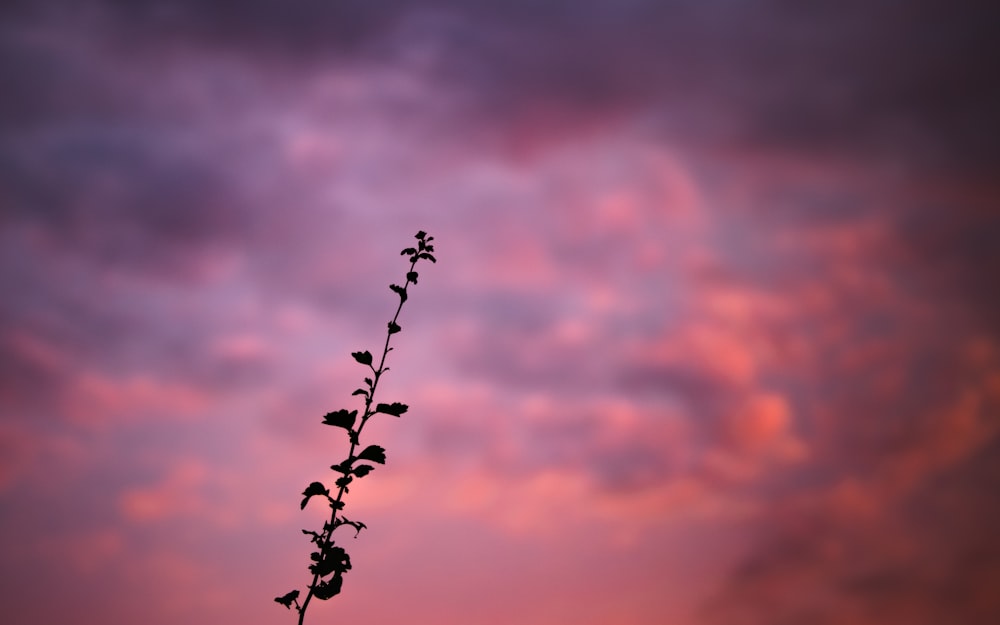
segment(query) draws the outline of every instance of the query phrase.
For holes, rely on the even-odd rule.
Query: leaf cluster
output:
[[[419,261],[428,260],[435,264],[433,238],[421,231],[416,234],[417,246],[404,248],[400,254],[408,257],[410,264],[403,287],[393,283],[389,287],[399,298],[395,314],[387,325],[387,334],[381,357],[377,362],[370,350],[351,352],[352,359],[369,370],[371,375],[364,376],[364,384],[352,392],[352,396],[360,396],[364,404],[362,409],[340,409],[326,413],[321,420],[324,425],[344,430],[350,444],[348,456],[330,467],[335,474],[332,487],[318,481],[311,482],[303,491],[300,508],[304,509],[314,498],[319,497],[327,502],[331,510],[330,520],[318,531],[302,529],[302,533],[308,536],[317,549],[311,553],[308,569],[312,576],[304,600],[299,603],[300,591],[295,589],[273,600],[289,609],[294,606],[298,614],[298,624],[302,625],[310,599],[327,600],[339,594],[342,588],[344,574],[351,569],[350,556],[342,546],[336,544],[333,535],[336,529],[345,525],[354,529],[356,538],[366,524],[343,517],[344,499],[354,481],[368,475],[379,465],[386,464],[386,453],[382,446],[369,444],[361,448],[361,436],[365,425],[376,413],[400,417],[408,411],[409,405],[399,402],[374,402],[379,382],[389,368],[385,366],[392,336],[402,331],[398,318],[403,305],[407,300],[409,287],[416,284],[419,276],[415,268]]]

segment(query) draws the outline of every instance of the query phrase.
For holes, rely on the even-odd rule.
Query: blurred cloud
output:
[[[410,413],[365,432],[388,450],[389,461],[354,489],[349,504],[371,528],[349,543],[355,564],[342,597],[317,609],[347,619],[503,623],[741,624],[996,621],[997,412],[1000,407],[1000,306],[993,283],[1000,268],[995,180],[998,94],[991,76],[993,9],[972,2],[841,2],[834,8],[781,2],[319,2],[7,2],[0,11],[0,110],[0,515],[9,622],[152,623],[266,622],[283,615],[270,598],[305,579],[307,548],[298,529],[321,522],[322,510],[297,510],[300,489],[323,474],[345,442],[318,426],[323,413],[345,406],[360,376],[348,353],[377,346],[403,266],[396,254],[420,228],[435,235],[441,262],[424,270],[400,322],[384,399],[410,403]]]

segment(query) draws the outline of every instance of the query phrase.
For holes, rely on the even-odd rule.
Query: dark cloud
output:
[[[431,51],[431,76],[466,97],[476,117],[488,121],[500,141],[546,141],[642,115],[669,137],[745,144],[750,146],[900,162],[915,170],[974,175],[985,182],[998,161],[995,138],[1000,132],[992,111],[1000,107],[1000,92],[989,75],[996,44],[989,28],[997,12],[983,3],[948,4],[937,0],[838,3],[836,7],[806,6],[775,0],[763,3],[633,2],[613,5],[600,2],[505,3],[437,1],[418,4],[308,1],[287,6],[262,0],[250,2],[93,2],[84,9],[57,4],[23,11],[25,21],[68,19],[78,12],[105,48],[136,57],[192,46],[207,58],[225,54],[264,71],[306,73],[336,63],[412,64],[413,57]],[[45,100],[47,89],[68,94],[80,79],[68,73],[69,62],[7,41],[1,71],[25,86],[4,105],[12,115],[28,115],[30,98]]]
[[[941,2],[840,3],[826,14],[812,14],[812,8],[777,15],[772,30],[757,33],[759,46],[746,46],[752,62],[763,85],[751,92],[752,141],[789,146],[802,151],[826,147],[852,155],[861,152],[902,160],[922,170],[948,169],[948,173],[985,174],[999,159],[992,140],[1000,131],[989,111],[996,107],[1000,93],[986,75],[997,44],[985,25],[996,19],[996,10],[981,4],[961,7]]]
[[[47,393],[64,381],[62,363],[52,362],[46,358],[44,353],[38,353],[31,344],[26,345],[23,337],[6,336],[1,344],[3,356],[0,356],[0,398],[9,411],[8,416],[26,417],[25,413],[33,413],[41,406],[46,406],[49,400]]]
[[[83,3],[56,1],[41,2],[11,2],[6,9],[9,15],[26,23],[70,21],[77,20],[104,28],[123,45],[135,45],[141,50],[151,45],[168,45],[184,42],[219,49],[241,50],[249,54],[274,55],[299,58],[334,50],[349,51],[384,29],[405,4],[397,2],[373,4],[359,1],[333,2],[306,0],[286,6],[267,0],[200,2],[189,0],[170,2],[147,0],[132,2],[113,0],[95,0]]]
[[[993,334],[1000,325],[1000,294],[993,286],[1000,269],[1000,248],[996,245],[1000,232],[1000,219],[989,196],[966,199],[959,194],[954,198],[942,198],[938,200],[914,199],[900,218],[898,228],[901,247],[901,260],[916,268],[921,278],[916,286],[918,294],[927,301],[947,306],[966,307],[967,323]]]
[[[470,92],[480,113],[496,126],[500,137],[511,125],[542,139],[621,121],[633,114],[652,116],[669,136],[743,143],[754,146],[901,161],[918,170],[984,175],[997,165],[995,109],[1000,102],[1000,92],[988,76],[996,45],[989,28],[997,12],[982,3],[951,4],[935,1],[904,3],[889,0],[881,2],[850,2],[827,8],[776,1],[764,3],[637,2],[612,6],[601,3],[466,3],[438,2],[397,10],[397,28],[379,32],[378,54],[406,56],[409,46],[431,38],[440,54],[437,71],[442,79]],[[407,27],[417,16],[437,25],[429,30]]]
[[[775,511],[760,548],[734,572],[724,593],[714,598],[706,613],[716,622],[743,625],[762,623],[792,623],[808,617],[814,622],[882,622],[903,620],[921,625],[952,621],[981,625],[995,621],[1000,612],[1000,604],[992,591],[997,581],[994,563],[1000,552],[1000,544],[991,528],[997,523],[1000,509],[989,495],[996,487],[1000,473],[995,442],[927,481],[919,484],[915,491],[894,502],[879,501],[879,506],[886,506],[874,517],[856,516],[836,497],[813,499],[813,503]]]
[[[145,129],[93,127],[68,133],[49,141],[41,139],[28,145],[7,145],[3,154],[4,164],[0,170],[0,191],[7,208],[4,221],[27,223],[52,237],[51,246],[68,250],[81,247],[91,259],[111,265],[153,268],[158,264],[195,265],[200,246],[236,237],[242,225],[233,204],[235,194],[204,155],[170,151],[161,138]]]
[[[41,120],[51,120],[62,115],[81,116],[92,110],[126,112],[115,104],[115,98],[106,90],[106,77],[79,67],[79,62],[48,46],[34,41],[9,26],[0,30],[0,80],[9,85],[17,85],[17,89],[10,90],[0,102],[0,127],[7,133],[28,127]]]
[[[998,399],[987,361],[992,353],[975,346],[984,339],[975,327],[958,321],[966,304],[895,312],[887,324],[865,324],[866,315],[884,305],[874,300],[852,304],[852,331],[835,345],[818,346],[818,361],[809,366],[809,380],[796,383],[804,429],[809,432],[809,461],[767,491],[768,511],[758,519],[756,545],[705,609],[710,622],[750,625],[759,623],[904,621],[928,625],[952,619],[975,624],[995,621],[1000,607],[990,589],[996,582],[988,562],[994,562],[1000,545],[991,530],[1000,508],[987,494],[1000,478],[995,454],[1000,443],[993,417]]]
[[[657,364],[642,364],[622,363],[615,369],[616,373],[615,386],[625,393],[640,395],[660,395],[676,397],[705,415],[718,414],[720,406],[732,395],[733,390],[731,382],[695,363],[683,363]]]

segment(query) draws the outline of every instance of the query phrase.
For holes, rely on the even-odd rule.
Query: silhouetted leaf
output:
[[[331,544],[326,546],[322,553],[313,553],[310,557],[317,563],[310,565],[309,570],[313,573],[323,577],[335,572],[339,574],[351,569],[350,557],[343,548]]]
[[[286,608],[291,609],[292,603],[296,601],[300,593],[299,590],[294,590],[280,597],[275,598],[274,600],[279,603],[285,606]]]
[[[434,256],[429,253],[423,252],[425,253],[420,253],[418,257],[430,260],[432,263],[436,263],[436,260]]]
[[[311,536],[311,542],[318,543],[321,541],[320,536],[317,532],[304,529],[301,529],[303,534]]]
[[[337,411],[328,413],[323,418],[324,424],[351,430],[355,422],[358,410],[354,410],[349,412],[345,409],[341,409]]]
[[[417,250],[413,248],[406,248],[401,251],[401,255],[405,255],[409,254],[412,255],[417,253]]]
[[[363,450],[356,458],[360,460],[365,460],[381,464],[385,464],[386,457],[385,456],[385,450],[381,446],[375,445],[370,445]]]
[[[360,522],[349,521],[346,517],[341,517],[341,523],[349,525],[355,528],[356,532],[356,539],[362,529],[367,529],[367,527],[364,523]]]
[[[340,593],[342,586],[342,575],[336,575],[328,581],[316,585],[313,590],[313,595],[318,599],[323,600],[327,600]]]
[[[376,407],[376,412],[379,412],[399,417],[408,410],[408,405],[394,401],[392,404],[379,403]]]
[[[319,558],[315,564],[310,565],[309,569],[313,574],[317,574],[322,577],[331,574],[335,569],[335,563],[327,559],[325,560],[318,557],[320,555],[314,553],[315,559]]]
[[[363,477],[373,470],[373,467],[370,465],[360,465],[353,468],[353,472],[358,478]]]
[[[426,233],[421,230],[414,236],[418,239],[422,240],[426,237]]]
[[[372,354],[367,350],[363,352],[352,352],[352,356],[355,360],[361,364],[371,366],[373,359]]]
[[[352,392],[352,396],[355,395],[364,395],[367,397],[369,393],[368,393],[367,389],[359,388]]]
[[[304,497],[299,508],[304,509],[311,497],[318,495],[330,495],[328,490],[321,482],[312,482],[302,493]]]
[[[407,293],[405,289],[395,284],[391,284],[390,289],[397,293],[402,301],[400,302],[405,302],[407,298]]]
[[[401,327],[393,321],[389,321],[388,324],[388,333],[391,334],[397,333],[401,331]]]
[[[338,488],[343,488],[346,490],[348,485],[354,480],[350,475],[345,475],[337,479],[335,483]]]
[[[349,458],[338,464],[332,465],[330,468],[335,471],[339,472],[345,475],[351,472],[351,466],[354,460],[353,456],[352,458]]]
[[[414,271],[411,271],[406,274],[407,278],[407,280],[415,284],[417,284],[418,273]]]

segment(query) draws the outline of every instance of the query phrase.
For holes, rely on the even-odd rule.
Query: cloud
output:
[[[982,174],[995,159],[987,9],[963,12],[935,2],[841,4],[835,10],[778,3],[457,3],[300,2],[289,8],[267,3],[6,3],[0,35],[0,78],[19,87],[0,103],[0,355],[0,493],[9,504],[4,549],[21,622],[65,622],[65,608],[43,600],[40,589],[65,588],[68,606],[97,622],[267,620],[249,596],[268,602],[305,563],[300,524],[298,494],[312,479],[325,479],[346,441],[318,427],[321,414],[339,408],[363,375],[348,353],[378,347],[403,270],[396,254],[420,228],[438,237],[441,263],[422,271],[382,392],[412,409],[367,431],[391,459],[351,492],[351,503],[372,529],[351,543],[359,556],[344,614],[408,609],[411,619],[448,623],[489,605],[496,622],[769,623],[794,622],[992,622],[996,511],[993,501],[1000,374],[993,186]],[[381,584],[401,601],[385,608]],[[705,613],[690,613],[711,588]]]
[[[982,367],[986,352],[978,347],[974,369],[956,353],[948,368],[962,372],[961,391],[949,384],[937,388],[944,393],[920,394],[919,408],[906,409],[890,397],[879,407],[858,405],[859,397],[834,402],[833,422],[821,423],[826,432],[819,459],[828,477],[806,490],[794,490],[775,498],[772,511],[759,517],[760,547],[744,560],[706,610],[719,623],[795,622],[805,617],[862,623],[906,619],[919,624],[957,617],[969,623],[989,622],[998,608],[985,589],[991,582],[982,565],[997,549],[987,530],[998,512],[991,500],[978,494],[997,472],[992,462],[999,434],[988,416],[995,410],[992,365]]]
[[[735,572],[721,596],[716,597],[707,611],[718,619],[710,622],[751,623],[792,622],[810,615],[833,623],[848,619],[862,624],[904,618],[916,623],[932,623],[952,617],[971,623],[987,623],[997,611],[997,604],[986,589],[994,582],[982,563],[995,557],[996,544],[986,535],[996,516],[996,508],[972,493],[978,485],[960,495],[943,495],[963,480],[980,481],[971,476],[995,473],[995,469],[984,464],[987,452],[921,486],[899,503],[887,492],[872,491],[868,485],[845,481],[827,493],[783,507],[769,517],[770,527],[762,547]],[[954,507],[960,497],[964,503]]]
[[[653,128],[671,137],[710,138],[722,145],[741,144],[794,152],[822,152],[846,160],[861,158],[902,162],[917,171],[947,170],[951,175],[976,173],[981,181],[996,155],[985,138],[998,133],[990,118],[998,97],[986,75],[993,45],[988,28],[994,11],[985,7],[957,11],[935,0],[898,5],[890,1],[841,3],[834,12],[817,7],[797,8],[778,2],[709,6],[688,2],[636,2],[612,9],[599,3],[506,3],[501,7],[481,2],[382,3],[378,4],[306,2],[278,12],[267,2],[242,3],[238,12],[227,3],[119,4],[96,2],[79,13],[92,30],[100,30],[112,50],[125,49],[140,55],[191,47],[205,57],[228,53],[270,70],[311,72],[326,63],[337,67],[387,64],[421,66],[427,77],[463,98],[476,122],[459,128],[512,146],[550,143],[587,132],[602,132],[635,116],[654,120]],[[15,11],[21,20],[53,20],[58,11]]]

